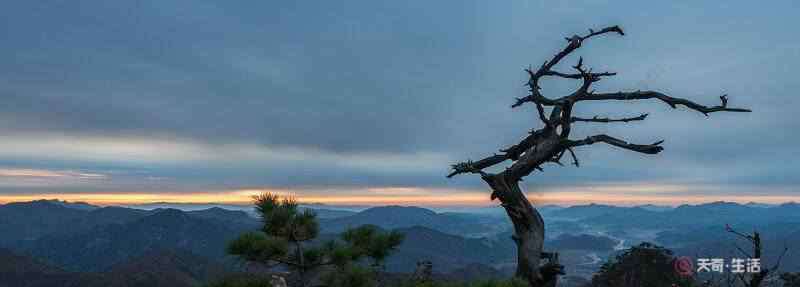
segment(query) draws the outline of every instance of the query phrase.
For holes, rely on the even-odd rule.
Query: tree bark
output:
[[[533,206],[519,186],[521,178],[531,173],[535,168],[556,156],[562,149],[559,136],[554,130],[545,129],[542,133],[541,140],[535,145],[529,146],[516,162],[503,172],[496,174],[483,174],[482,179],[487,182],[492,190],[492,199],[499,199],[514,227],[514,234],[512,238],[517,246],[517,267],[515,276],[524,280],[531,286],[553,286],[557,277],[552,274],[542,274],[543,268],[541,264],[545,231],[543,219],[539,213]]]
[[[517,267],[515,276],[523,279],[533,286],[539,286],[541,282],[542,277],[539,271],[540,257],[543,248],[544,236],[544,225],[542,217],[538,212],[531,204],[521,190],[517,181],[508,182],[504,173],[493,175],[482,177],[490,186],[499,199],[514,227],[514,234],[512,237],[517,246]]]

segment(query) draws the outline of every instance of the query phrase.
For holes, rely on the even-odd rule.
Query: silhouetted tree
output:
[[[673,266],[675,260],[672,251],[656,245],[648,243],[641,243],[640,245],[632,247],[620,254],[614,259],[602,265],[600,270],[592,277],[591,287],[630,287],[653,286],[693,286],[693,281],[691,277],[683,277],[676,273]]]
[[[768,276],[775,273],[779,268],[782,260],[789,248],[785,247],[776,262],[772,267],[761,266],[759,272],[747,275],[744,273],[736,273],[736,276],[743,285],[747,287],[756,287],[760,286]],[[751,246],[752,252],[747,251],[736,245],[735,246],[740,253],[750,259],[757,259],[762,264],[762,257],[763,247],[760,234],[759,232],[755,231],[751,234],[742,233],[733,229],[730,225],[726,225],[726,231],[735,235],[741,239],[746,240]]]
[[[614,101],[624,101],[654,99],[659,100],[674,108],[680,105],[707,115],[714,112],[751,112],[747,109],[729,108],[727,95],[720,96],[721,104],[716,106],[705,106],[686,99],[672,97],[657,91],[645,91],[597,93],[591,89],[593,83],[617,74],[610,72],[596,73],[584,66],[582,57],[574,67],[576,73],[565,73],[552,69],[564,58],[583,45],[585,41],[593,37],[609,33],[625,34],[619,26],[612,26],[597,31],[591,30],[584,36],[575,35],[567,38],[567,46],[535,70],[531,68],[525,70],[528,74],[529,95],[517,99],[512,108],[528,103],[535,105],[542,128],[534,130],[516,145],[500,150],[501,154],[495,154],[477,161],[467,161],[452,165],[453,170],[448,177],[464,173],[478,173],[492,190],[491,199],[499,199],[514,227],[513,239],[517,246],[517,263],[516,276],[526,280],[530,286],[542,286],[555,285],[556,275],[561,273],[561,266],[554,260],[544,266],[540,262],[544,254],[551,258],[558,258],[542,251],[544,236],[544,226],[542,218],[521,190],[518,184],[522,179],[536,170],[542,171],[542,166],[547,163],[561,164],[562,155],[569,152],[575,166],[580,165],[573,148],[600,143],[604,143],[620,148],[646,154],[656,154],[663,150],[662,141],[657,141],[651,144],[633,144],[612,136],[601,134],[575,140],[569,138],[573,123],[607,123],[641,121],[646,119],[647,113],[634,117],[616,119],[595,117],[587,118],[573,115],[573,107],[580,102]],[[582,81],[580,85],[572,94],[556,98],[545,97],[541,92],[540,80],[547,77],[555,77]],[[514,162],[500,173],[490,173],[483,170],[501,163],[507,160]]]
[[[325,286],[362,287],[374,285],[376,279],[374,272],[381,269],[385,259],[403,241],[403,234],[396,232],[383,232],[374,226],[363,226],[345,231],[339,240],[331,240],[318,245],[309,243],[318,236],[319,228],[315,213],[307,208],[301,212],[295,199],[287,197],[281,198],[278,195],[267,193],[255,197],[256,209],[264,224],[260,231],[243,234],[228,245],[228,253],[236,255],[248,261],[261,263],[270,266],[283,265],[296,272],[299,286],[306,286],[309,281],[318,275]],[[370,261],[370,266],[357,265],[363,258]]]

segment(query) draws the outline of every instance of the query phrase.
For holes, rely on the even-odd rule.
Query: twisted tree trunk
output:
[[[506,212],[514,227],[514,234],[512,237],[517,246],[517,262],[516,276],[530,282],[537,282],[541,281],[541,276],[539,270],[540,256],[543,250],[544,234],[544,223],[542,218],[535,208],[534,209],[521,190],[517,182],[507,182],[502,173],[482,178],[492,187],[494,194],[497,194]]]
[[[571,114],[574,105],[583,101],[620,101],[658,99],[673,108],[681,105],[707,115],[716,112],[751,112],[747,109],[728,107],[728,98],[724,95],[720,97],[721,105],[713,106],[704,106],[686,99],[672,97],[655,91],[616,92],[612,93],[596,93],[590,89],[591,85],[605,77],[617,75],[611,72],[594,73],[584,67],[582,57],[574,67],[577,73],[564,73],[553,70],[554,66],[573,51],[581,47],[584,41],[595,36],[610,33],[625,35],[620,27],[614,26],[595,31],[590,29],[586,36],[576,35],[566,38],[568,45],[550,60],[544,62],[537,70],[525,69],[529,76],[528,85],[530,94],[522,98],[517,98],[512,108],[518,107],[529,102],[535,104],[539,120],[544,124],[543,128],[534,130],[518,144],[501,150],[502,154],[495,154],[477,161],[467,161],[452,165],[453,170],[447,177],[465,173],[478,173],[492,190],[491,200],[499,199],[514,227],[513,239],[517,246],[517,264],[516,277],[523,279],[531,286],[555,286],[558,274],[563,274],[563,267],[558,264],[557,253],[542,252],[545,233],[543,219],[520,189],[519,182],[536,170],[542,171],[542,165],[549,162],[561,165],[561,158],[568,151],[576,167],[580,164],[572,148],[599,143],[604,143],[620,148],[646,154],[655,154],[662,151],[661,140],[651,144],[635,144],[604,134],[594,135],[578,140],[569,139],[572,124],[577,122],[608,123],[642,121],[646,119],[647,114],[633,117],[615,119],[594,117],[590,118],[575,117]],[[557,77],[582,81],[581,86],[571,94],[557,98],[549,98],[542,95],[539,80],[544,77]],[[492,174],[482,170],[509,160],[514,163],[500,173]],[[541,263],[543,256],[550,259],[546,265]],[[551,107],[549,117],[545,107]]]
[[[544,223],[540,214],[532,205],[520,188],[519,183],[523,177],[528,175],[544,163],[556,157],[563,148],[559,136],[554,129],[546,128],[538,132],[532,134],[535,139],[536,145],[526,146],[524,151],[508,169],[498,174],[481,176],[492,189],[492,199],[499,199],[514,227],[514,234],[512,238],[517,246],[517,267],[515,276],[523,279],[533,286],[544,286],[550,283],[554,286],[557,273],[561,271],[560,267],[550,268],[554,266],[541,266],[541,259],[545,234]]]

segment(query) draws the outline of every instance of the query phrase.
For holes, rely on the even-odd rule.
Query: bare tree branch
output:
[[[532,69],[527,69],[529,76],[529,80],[527,84],[531,89],[531,94],[522,98],[517,98],[515,103],[511,105],[514,108],[519,106],[526,102],[533,102],[550,106],[559,104],[543,96],[539,92],[538,80],[543,76],[548,75],[568,75],[550,71],[550,70],[565,57],[575,50],[581,47],[583,41],[595,36],[607,33],[617,33],[624,36],[624,33],[619,26],[613,26],[604,28],[598,31],[590,29],[590,33],[585,36],[581,36],[575,35],[566,39],[569,43],[565,48],[548,61],[545,61],[535,73]],[[596,76],[609,76],[613,73],[600,73]],[[584,78],[579,73],[579,78]]]
[[[589,38],[595,36],[606,33],[612,32],[617,33],[623,36],[625,35],[623,31],[619,26],[615,25],[616,26],[607,27],[599,31],[594,31],[593,29],[589,29],[590,34],[581,38],[581,40],[584,40]],[[570,40],[572,39],[567,39]]]
[[[572,141],[568,139],[566,146],[572,148],[570,147],[574,147],[595,144],[593,143],[599,142],[603,142],[608,144],[614,146],[642,153],[649,154],[656,154],[662,151],[663,147],[659,145],[664,141],[659,141],[649,145],[633,144],[627,142],[604,134],[599,135],[590,136],[582,140]]]
[[[686,99],[671,97],[659,92],[653,91],[637,91],[635,92],[598,93],[595,93],[585,95],[579,98],[578,101],[607,100],[631,100],[654,99],[659,99],[673,108],[677,108],[677,105],[682,105],[707,115],[710,113],[723,111],[730,112],[751,112],[751,109],[735,108],[728,108],[727,105],[728,100],[726,95],[720,95],[721,105],[709,107],[695,103]]]
[[[729,224],[726,224],[725,229],[728,232],[736,235],[740,237],[751,242],[754,242],[755,239],[753,235],[741,233],[732,228]]]
[[[467,173],[482,173],[482,169],[489,167],[504,161],[508,159],[506,155],[499,155],[495,154],[495,155],[490,156],[476,162],[469,160],[465,162],[461,162],[451,165],[453,171],[447,175],[447,178],[450,178],[458,174]]]
[[[780,269],[780,265],[785,255],[788,251],[789,250],[788,247],[784,246],[784,248],[781,254],[778,258],[775,264],[769,269],[772,271],[778,270],[779,267]]]
[[[450,178],[458,174],[467,173],[480,173],[481,170],[495,165],[507,160],[515,161],[528,149],[534,146],[540,139],[545,132],[545,130],[534,130],[525,138],[517,144],[508,148],[499,150],[504,154],[496,154],[477,161],[468,161],[455,164],[451,166],[453,170],[447,177]]]
[[[579,73],[570,74],[558,72],[556,71],[548,71],[544,73],[543,72],[543,76],[555,76],[570,79],[582,79],[583,75]],[[603,72],[601,73],[591,73],[592,77],[599,78],[601,77],[614,76],[618,74],[614,72]]]
[[[613,26],[604,28],[598,31],[594,31],[590,29],[590,33],[587,35],[582,37],[577,35],[575,35],[570,38],[564,38],[570,43],[562,51],[557,54],[549,61],[544,64],[540,70],[542,72],[548,71],[554,66],[562,59],[576,49],[581,47],[583,41],[595,36],[607,33],[617,33],[624,36],[624,32],[622,30],[619,26]]]
[[[743,250],[738,244],[734,244],[734,247],[743,255],[748,258],[752,258],[752,255]]]
[[[596,116],[592,118],[587,118],[573,117],[571,118],[571,122],[595,122],[604,123],[619,122],[623,122],[640,121],[645,120],[648,115],[649,114],[642,114],[642,115],[635,117],[615,119],[607,118],[600,118]]]
[[[576,155],[571,147],[567,147],[566,149],[571,155],[573,159],[573,164],[577,167],[581,166],[580,165]]]

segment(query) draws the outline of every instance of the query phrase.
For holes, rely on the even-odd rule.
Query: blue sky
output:
[[[472,175],[445,179],[450,163],[470,158],[477,159],[516,142],[538,124],[531,106],[510,110],[514,97],[525,96],[523,67],[542,63],[565,45],[563,37],[610,25],[621,25],[627,35],[592,39],[559,67],[565,71],[582,55],[587,66],[620,74],[595,86],[598,91],[651,89],[711,105],[725,92],[733,105],[754,109],[751,114],[701,114],[648,101],[581,105],[574,111],[581,116],[626,116],[650,113],[646,122],[626,124],[587,124],[573,132],[576,138],[601,132],[644,144],[664,138],[666,151],[651,157],[597,145],[577,150],[582,168],[549,166],[525,180],[531,197],[547,201],[607,201],[613,197],[659,202],[703,201],[716,199],[782,201],[798,198],[796,131],[800,126],[795,116],[800,86],[792,69],[800,64],[800,40],[796,36],[798,8],[792,1],[726,1],[722,3],[691,1],[576,1],[552,3],[541,1],[241,1],[151,1],[112,3],[105,1],[9,1],[0,13],[0,138],[0,198],[89,194],[211,194],[223,199],[243,191],[276,190],[314,199],[363,197],[369,199],[403,198],[407,201],[454,198],[477,198],[489,204],[483,183]],[[544,95],[561,97],[576,87],[574,82],[556,80],[544,83]]]

